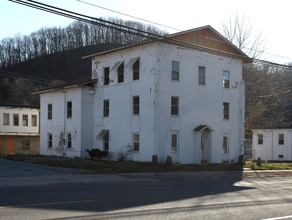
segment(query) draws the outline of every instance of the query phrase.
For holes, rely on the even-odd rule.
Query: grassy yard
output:
[[[164,163],[160,164],[155,164],[147,162],[121,161],[122,162],[112,161],[84,160],[85,159],[72,159],[60,157],[32,156],[16,155],[9,155],[2,158],[34,163],[43,165],[63,167],[75,168],[79,169],[90,170],[90,172],[101,174],[112,173],[121,173],[144,172],[164,172],[187,171],[241,171],[246,168],[253,170],[277,170],[292,169],[292,163],[268,163],[262,162],[261,166],[257,166],[256,162],[250,161],[246,161],[245,165],[235,164],[210,164],[202,165],[188,164],[184,165],[180,164],[168,164]]]
[[[288,162],[268,162],[262,161],[261,166],[258,166],[256,162],[254,161],[246,161],[244,168],[248,168],[252,170],[287,170],[292,169],[292,163]]]

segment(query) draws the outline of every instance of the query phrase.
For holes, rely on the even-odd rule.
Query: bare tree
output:
[[[252,58],[259,58],[265,50],[264,39],[262,33],[254,30],[254,26],[246,16],[244,15],[241,16],[237,14],[236,14],[232,16],[231,16],[229,20],[226,22],[222,22],[221,25],[220,30],[226,38],[230,41],[249,56]]]

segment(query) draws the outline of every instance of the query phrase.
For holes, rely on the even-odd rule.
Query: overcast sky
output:
[[[241,16],[245,16],[253,25],[253,30],[256,35],[262,33],[265,43],[266,52],[262,58],[274,62],[278,62],[284,64],[288,62],[292,62],[292,10],[292,0],[279,0],[275,1],[261,0],[247,0],[243,1],[233,0],[202,0],[204,1],[190,0],[171,1],[163,0],[146,0],[148,1],[129,0],[40,0],[41,2],[96,17],[117,17],[128,20],[135,20],[135,19],[86,4],[80,1],[86,2],[158,23],[181,30],[186,30],[206,25],[210,25],[220,32],[220,27],[221,23],[228,20],[237,13]],[[0,0],[0,40],[6,37],[12,37],[16,34],[28,34],[43,27],[48,27],[59,26],[64,27],[73,21],[73,20],[16,4],[7,0]],[[169,29],[157,26],[171,33],[177,32],[177,30]]]

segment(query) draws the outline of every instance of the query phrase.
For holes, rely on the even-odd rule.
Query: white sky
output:
[[[223,21],[228,21],[236,13],[247,18],[253,24],[254,28],[255,34],[262,33],[265,43],[266,52],[262,58],[274,62],[284,63],[292,62],[292,0],[279,0],[275,1],[269,0],[201,0],[182,0],[178,1],[160,0],[149,0],[145,1],[139,0],[81,0],[100,6],[141,18],[182,30],[192,29],[201,26],[210,25],[220,32],[220,26]],[[59,26],[64,27],[73,21],[73,20],[16,4],[7,0],[0,0],[0,40],[6,37],[12,37],[16,34],[28,34],[43,27],[48,27]],[[127,17],[95,7],[87,5],[76,0],[39,0],[41,2],[96,17],[117,17],[128,20],[134,20],[133,18]],[[178,32],[177,31],[160,27],[170,33]]]

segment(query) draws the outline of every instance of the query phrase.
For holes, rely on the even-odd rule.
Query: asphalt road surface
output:
[[[16,185],[10,186],[0,184],[0,219],[8,220],[13,219],[111,219],[272,219],[292,219],[292,177],[249,177],[241,178],[237,175],[229,175],[214,178],[215,174],[213,175],[204,175],[200,178],[188,178],[184,175],[171,175],[167,178],[138,178],[130,175],[110,180],[90,182],[78,181],[47,184]],[[62,173],[81,178],[87,178],[86,174],[78,175],[71,170],[52,170],[46,167],[42,167],[50,172],[44,175],[43,181],[49,175],[58,175],[61,179]],[[2,178],[8,178],[3,173]],[[16,175],[10,174],[13,179]],[[31,166],[30,171],[35,170]],[[16,170],[17,166],[13,165]]]

